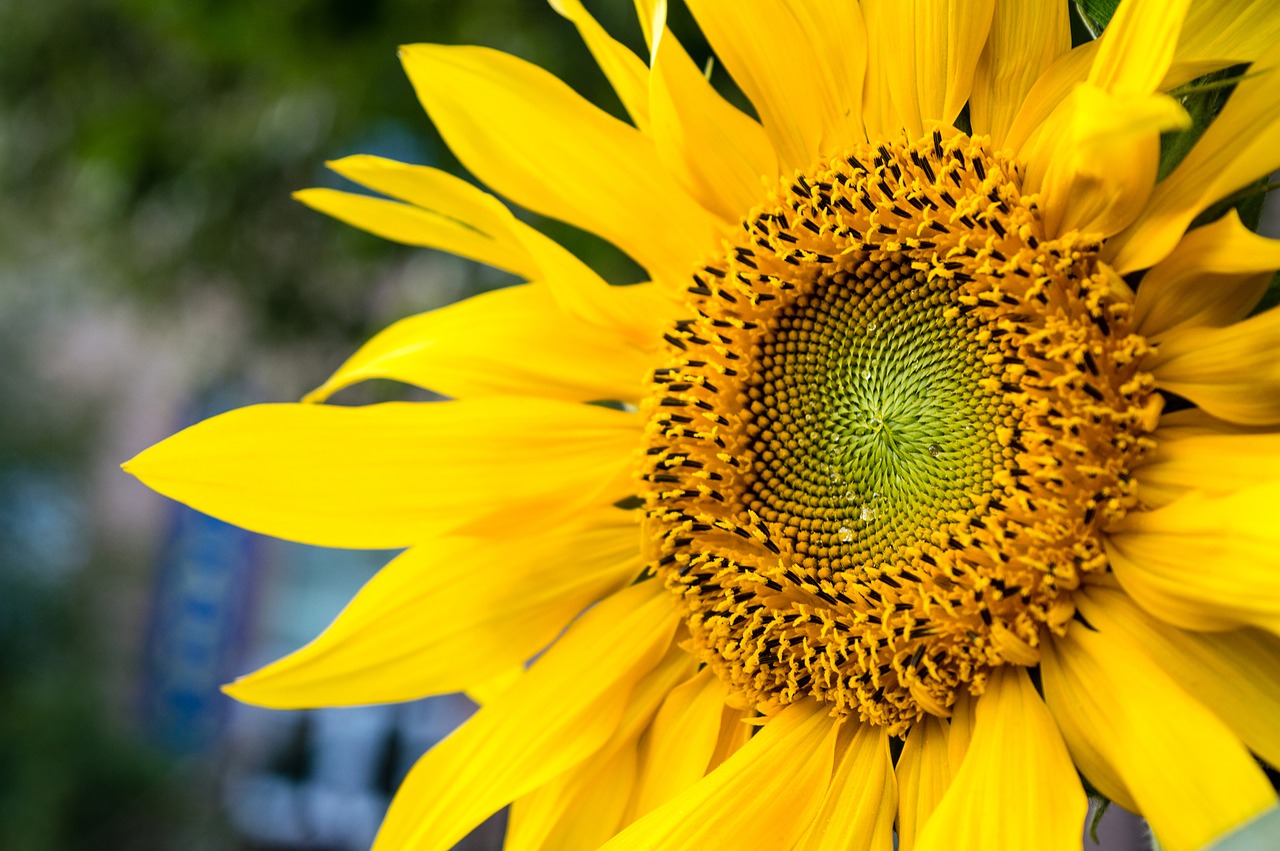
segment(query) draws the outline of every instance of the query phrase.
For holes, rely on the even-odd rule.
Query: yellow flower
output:
[[[309,189],[303,202],[386,238],[453,251],[531,281],[396,324],[367,344],[304,404],[253,406],[206,421],[141,454],[128,468],[161,492],[250,529],[323,546],[406,547],[312,645],[227,687],[235,698],[274,707],[375,703],[467,689],[485,701],[477,716],[420,760],[391,806],[377,848],[446,849],[487,816],[513,800],[509,849],[887,849],[971,849],[1078,848],[1087,801],[1079,775],[1108,798],[1146,817],[1166,849],[1194,849],[1277,803],[1259,760],[1280,766],[1280,403],[1280,311],[1251,315],[1280,261],[1280,244],[1249,232],[1234,212],[1188,230],[1209,206],[1280,167],[1280,7],[1266,0],[1125,1],[1100,39],[1070,50],[1066,2],[688,1],[699,24],[760,120],[725,102],[665,26],[665,2],[637,0],[651,54],[646,63],[608,36],[576,0],[552,0],[580,31],[632,118],[611,118],[539,68],[481,47],[410,46],[402,58],[423,103],[461,162],[505,198],[609,239],[648,270],[650,283],[614,287],[481,190],[437,170],[359,155],[332,164],[338,172],[395,200]],[[1172,89],[1238,63],[1252,63],[1221,112],[1172,172],[1157,182],[1161,134],[1190,124]],[[342,387],[375,376],[433,388],[456,401],[349,408],[315,404]]]

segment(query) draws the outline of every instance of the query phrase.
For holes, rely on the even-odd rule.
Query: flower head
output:
[[[1270,353],[1280,338],[1280,313],[1251,315],[1280,261],[1280,247],[1213,205],[1280,166],[1280,11],[1267,3],[1125,1],[1100,39],[1070,50],[1065,2],[689,2],[712,46],[754,106],[759,122],[724,101],[665,26],[665,3],[637,2],[651,52],[647,64],[609,37],[576,0],[552,1],[580,30],[633,120],[612,120],[537,68],[482,48],[411,46],[402,55],[422,101],[463,163],[511,201],[603,235],[646,266],[651,282],[613,287],[478,188],[432,169],[355,156],[333,167],[395,201],[310,189],[304,202],[389,238],[443,249],[520,274],[531,282],[399,323],[371,341],[303,404],[246,408],[200,424],[143,453],[130,468],[158,490],[252,529],[328,546],[407,547],[312,645],[227,687],[235,697],[276,707],[371,703],[468,688],[485,701],[477,716],[418,763],[389,813],[378,847],[445,850],[487,815],[513,800],[510,848],[886,848],[1078,848],[1086,804],[1080,774],[1104,796],[1146,817],[1167,849],[1194,849],[1277,802],[1260,761],[1280,766],[1280,527],[1269,514],[1280,494],[1280,377]],[[1192,120],[1171,91],[1207,73],[1249,64],[1228,102],[1181,160],[1162,173],[1161,133],[1186,131]],[[371,376],[433,387],[455,401],[342,408],[311,404]]]

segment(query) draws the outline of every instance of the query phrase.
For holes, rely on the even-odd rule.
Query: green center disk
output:
[[[944,315],[959,302],[946,282],[925,282],[923,274],[875,268],[875,275],[863,278],[845,273],[818,281],[813,289],[779,313],[763,344],[760,367],[748,388],[748,397],[765,403],[767,422],[756,422],[751,506],[767,521],[782,522],[801,530],[799,550],[845,570],[880,552],[926,536],[946,518],[972,507],[976,497],[986,492],[1002,451],[994,436],[998,401],[981,383],[989,374],[981,358],[987,350],[963,315]]]

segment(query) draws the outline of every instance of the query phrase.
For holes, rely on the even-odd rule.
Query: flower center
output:
[[[768,709],[809,695],[899,734],[926,713],[945,716],[962,687],[977,695],[995,664],[1036,665],[1043,631],[1062,632],[1075,611],[1070,595],[1086,574],[1107,569],[1098,531],[1136,504],[1129,471],[1148,449],[1159,405],[1151,377],[1136,370],[1146,342],[1128,331],[1129,300],[1123,284],[1096,260],[1097,242],[1075,233],[1046,240],[1033,198],[1022,195],[1019,166],[963,135],[936,134],[869,146],[821,163],[744,220],[733,247],[694,275],[690,315],[668,335],[672,361],[653,375],[645,477],[646,529],[655,570],[687,604],[692,645],[746,703]]]

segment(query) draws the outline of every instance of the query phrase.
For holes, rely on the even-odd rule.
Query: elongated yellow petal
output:
[[[547,287],[533,283],[487,293],[438,310],[401,320],[378,334],[347,361],[323,385],[307,396],[306,401],[322,401],[344,387],[372,378],[391,379],[434,390],[458,399],[517,394],[570,401],[616,400],[634,402],[642,396],[642,383],[653,362],[653,357],[600,327],[582,322],[562,311]]]
[[[798,18],[785,4],[764,0],[747,0],[732,5],[716,0],[689,0],[689,7],[716,54],[754,105],[784,171],[807,168],[818,158],[824,127],[823,105],[841,99],[837,92],[828,97],[822,89],[832,82]]]
[[[1113,571],[1126,591],[1147,610],[1176,625],[1192,629],[1220,629],[1233,626],[1255,625],[1280,633],[1280,525],[1275,522],[1274,510],[1280,499],[1280,482],[1275,481],[1214,498],[1196,492],[1156,511],[1131,513],[1109,532],[1109,549],[1120,557],[1113,560]]]
[[[499,241],[514,242],[510,237],[513,216],[501,201],[468,181],[440,169],[405,163],[370,155],[352,155],[325,164],[335,173],[384,195],[454,220]],[[517,242],[515,250],[522,250]]]
[[[715,771],[671,801],[631,825],[603,847],[601,851],[635,851],[661,848],[665,851],[702,851],[709,848],[731,848],[737,851],[771,851],[791,847],[817,813],[831,772],[837,726],[823,707],[809,702],[793,703],[769,721],[760,732]]]
[[[1209,710],[1190,696],[1117,631],[1072,622],[1065,638],[1046,642],[1042,668],[1045,697],[1078,766],[1104,792],[1118,778],[1167,851],[1189,851],[1200,848],[1224,832],[1275,803],[1276,797],[1260,767],[1235,735]],[[1113,774],[1104,785],[1094,774],[1092,760],[1101,758]]]
[[[882,0],[863,0],[859,3],[867,34],[867,63],[862,93],[863,111],[862,119],[868,138],[888,137],[902,130],[904,122],[893,102],[889,86],[889,64],[884,55],[888,49],[882,36],[884,29],[881,23]]]
[[[990,134],[994,147],[1001,147],[1018,110],[1037,79],[1059,57],[1070,49],[1070,9],[1055,0],[996,0],[988,40],[976,65],[970,101],[971,126],[976,134]]]
[[[679,616],[666,591],[656,582],[644,582],[621,591],[591,610],[536,662],[510,690],[479,710],[469,721],[420,759],[406,778],[390,808],[374,845],[376,851],[445,851],[494,811],[574,767],[597,751],[614,732],[636,684],[653,669],[668,649]]]
[[[520,259],[519,272],[529,278],[542,280],[565,312],[643,347],[652,347],[668,325],[682,310],[681,289],[674,292],[655,287],[612,287],[569,251],[516,217],[499,200],[463,180],[438,169],[411,165],[373,156],[353,156],[329,163],[332,169],[347,178],[399,200],[447,218],[487,236],[507,254]]]
[[[704,668],[699,674],[672,691],[667,697],[642,740],[640,776],[633,803],[633,818],[643,816],[689,788],[706,774],[720,736],[727,692],[726,684],[709,668]]]
[[[986,41],[993,14],[994,0],[936,0],[906,3],[882,0],[875,9],[876,29],[870,33],[871,39],[884,39],[884,50],[876,57],[884,66],[893,103],[909,134],[919,137],[931,123],[952,124],[969,97],[978,60]]]
[[[1219,220],[1188,232],[1169,255],[1144,275],[1134,303],[1133,316],[1136,331],[1158,342],[1168,330],[1181,326],[1221,326],[1244,319],[1262,297],[1275,269],[1280,268],[1280,241],[1259,236],[1244,226],[1234,209]]]
[[[1174,59],[1176,47],[1190,0],[1125,0],[1117,9],[1098,42],[1098,50],[1086,81],[1113,94],[1148,94],[1156,90]]]
[[[1189,125],[1190,118],[1175,100],[1155,93],[1173,58],[1188,0],[1130,0],[1122,5],[1099,41],[1083,83],[1071,78],[1082,69],[1083,54],[1054,65],[1048,73],[1054,93],[1061,98],[1036,131],[1018,130],[1028,138],[1020,153],[1028,163],[1027,188],[1042,193],[1047,233],[1056,235],[1073,229],[1108,237],[1131,224],[1140,214],[1155,185],[1159,158],[1159,134]],[[1047,95],[1033,91],[1029,97],[1043,101]]]
[[[901,851],[910,851],[915,847],[921,832],[950,785],[955,767],[951,763],[948,750],[948,726],[946,722],[933,716],[926,716],[912,728],[905,740],[896,768],[898,795],[898,846]]]
[[[778,171],[777,157],[761,125],[721,98],[669,30],[663,32],[656,46],[649,92],[653,137],[661,160],[690,194],[729,223],[737,224],[776,182]]]
[[[629,821],[639,779],[640,752],[639,743],[642,734],[673,689],[697,667],[694,658],[674,644],[663,660],[636,685],[621,719],[607,742],[592,757],[513,803],[504,851],[594,851]]]
[[[1065,851],[1078,851],[1088,802],[1058,728],[1023,668],[1003,665],[991,672],[985,693],[977,700],[972,743],[945,796],[929,819],[916,847],[923,851],[979,851],[992,848],[1030,848]]]
[[[1280,670],[1280,638],[1251,628],[1217,633],[1191,633],[1166,625],[1145,613],[1120,590],[1091,585],[1077,599],[1082,616],[1105,633],[1116,635],[1156,661],[1168,675],[1222,719],[1254,752],[1273,765],[1280,765],[1280,690],[1275,674]]]
[[[594,232],[623,249],[656,276],[680,282],[715,239],[719,226],[667,174],[651,141],[638,131],[594,107],[549,73],[514,57],[480,47],[415,45],[402,48],[402,60],[417,93],[448,144],[466,167],[494,189],[522,206]],[[493,133],[493,127],[514,128],[510,134]]]
[[[1280,342],[1280,310],[1273,309],[1238,323],[1220,328],[1192,327],[1186,326],[1166,332],[1155,352],[1144,361],[1143,367],[1154,375],[1160,387],[1189,399],[1213,416],[1229,421],[1249,425],[1268,425],[1280,422],[1280,361],[1274,354]]]
[[[1151,266],[1171,252],[1194,217],[1212,203],[1280,167],[1280,98],[1275,98],[1276,75],[1280,73],[1280,44],[1257,60],[1219,114],[1177,168],[1157,186],[1140,218],[1106,245],[1103,257],[1123,274]]]
[[[1194,0],[1187,13],[1173,64],[1160,86],[1166,91],[1208,73],[1240,63],[1252,62],[1276,45],[1280,38],[1280,6],[1272,0]]]
[[[302,649],[226,687],[227,693],[242,701],[277,708],[305,708],[329,705],[357,705],[411,700],[432,694],[460,691],[498,676],[527,660],[549,644],[570,621],[589,606],[633,580],[640,570],[638,531],[626,511],[599,508],[578,523],[554,526],[541,534],[492,539],[446,538],[419,546],[396,558],[370,581],[324,633]],[[450,602],[476,595],[476,576],[485,576],[482,604],[461,607]],[[418,612],[432,612],[429,618],[414,616]]]
[[[1192,0],[1186,12],[1172,61],[1157,88],[1166,92],[1204,74],[1240,63],[1253,62],[1275,46],[1280,37],[1280,7],[1271,0]],[[1102,44],[1099,39],[1081,45],[1058,59],[1036,82],[1019,110],[1006,142],[1016,151],[1078,83],[1086,79]],[[1116,65],[1123,66],[1125,57],[1119,56]],[[1159,28],[1161,21],[1153,21],[1150,27]],[[1139,66],[1128,73],[1142,73]],[[1156,15],[1164,14],[1164,9],[1157,8]]]
[[[837,764],[820,813],[807,834],[796,846],[796,851],[846,851],[853,848],[862,851],[894,851],[893,825],[897,801],[896,781],[887,737],[882,728],[850,722],[840,736],[837,752]]]
[[[588,48],[634,122],[641,131],[648,130],[648,70],[641,59],[605,31],[579,0],[549,0],[550,5],[560,14],[574,23]]]
[[[868,61],[868,49],[865,23],[856,3],[833,3],[826,0],[795,0],[789,4],[807,37],[814,57],[820,65],[822,79],[827,82],[817,92],[823,100],[821,108],[824,124],[821,149],[824,153],[841,152],[866,138],[862,117],[863,112],[862,93]]]
[[[1028,163],[1027,189],[1042,193],[1046,232],[1057,235],[1074,229],[1106,237],[1129,225],[1139,214],[1154,188],[1159,158],[1160,133],[1189,125],[1190,118],[1174,99],[1161,95],[1125,93],[1114,94],[1088,83],[1080,83],[1054,112],[1022,151]]]
[[[1271,433],[1253,434],[1224,433],[1183,435],[1177,430],[1166,432],[1156,432],[1156,448],[1137,474],[1140,497],[1150,507],[1160,507],[1195,490],[1211,496],[1224,496],[1242,489],[1280,480],[1280,434]]]
[[[535,276],[536,268],[521,246],[498,240],[453,219],[409,205],[363,195],[329,189],[309,189],[294,193],[294,197],[311,208],[380,237],[401,243],[438,249],[499,268],[527,278]]]
[[[493,702],[497,697],[515,684],[525,674],[525,667],[523,663],[514,665],[490,678],[469,684],[465,690],[466,696],[479,706]]]
[[[592,504],[610,503],[626,495],[629,485],[623,478],[643,423],[632,415],[604,408],[543,400],[505,397],[442,403],[391,403],[355,408],[308,405],[259,405],[234,410],[191,427],[146,450],[124,467],[158,492],[246,529],[326,547],[398,548],[427,540],[446,530],[499,518],[505,534],[524,526],[539,526]]]

